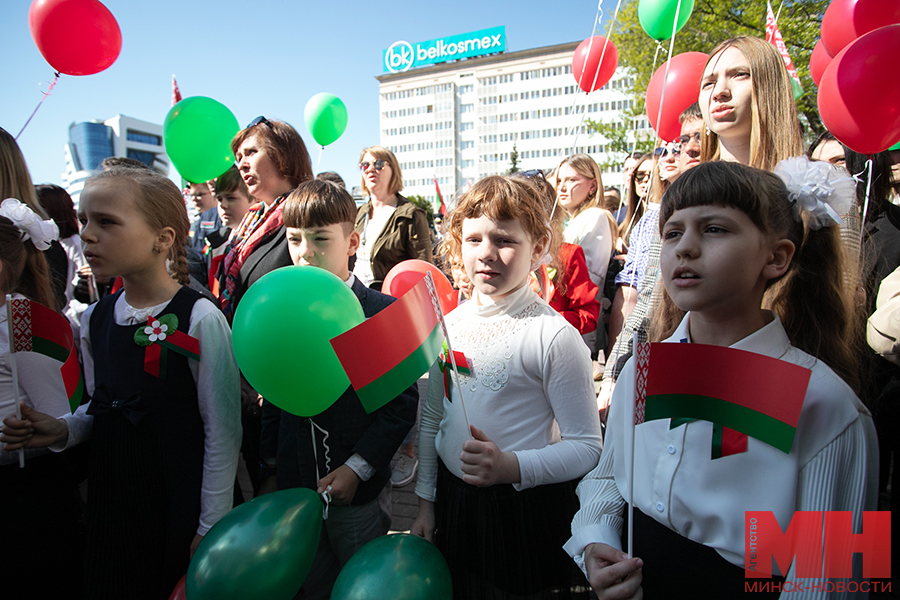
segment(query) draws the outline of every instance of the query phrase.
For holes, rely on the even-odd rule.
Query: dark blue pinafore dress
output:
[[[198,407],[197,390],[185,356],[166,349],[165,379],[144,372],[145,347],[134,342],[134,333],[147,324],[121,326],[116,324],[113,311],[118,294],[101,299],[90,318],[90,331],[96,388],[88,412],[94,416],[87,506],[86,596],[93,599],[167,599],[188,566],[190,546],[198,528],[204,449],[204,430]],[[177,315],[179,331],[188,332],[193,305],[202,296],[183,286],[161,313]]]

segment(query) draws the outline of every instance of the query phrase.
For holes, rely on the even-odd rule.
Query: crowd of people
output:
[[[0,129],[0,263],[0,298],[29,298],[66,315],[79,345],[85,400],[73,414],[46,414],[47,398],[67,397],[54,358],[25,352],[11,371],[5,310],[0,315],[0,480],[6,537],[17,545],[6,557],[5,595],[34,597],[35,570],[56,574],[40,586],[45,598],[168,598],[207,531],[244,498],[296,487],[312,488],[329,504],[316,555],[298,598],[328,598],[341,567],[366,543],[389,532],[392,489],[414,481],[420,509],[410,532],[435,543],[450,566],[455,598],[550,598],[733,597],[744,591],[744,511],[772,511],[785,530],[795,511],[851,511],[854,531],[861,532],[863,511],[890,505],[899,372],[897,283],[900,264],[900,157],[886,151],[867,160],[825,133],[806,149],[788,75],[777,49],[758,38],[736,38],[717,45],[708,57],[696,103],[681,114],[681,137],[625,159],[625,189],[604,188],[599,164],[585,154],[569,155],[546,174],[539,170],[483,178],[458,197],[446,221],[435,231],[424,209],[402,196],[402,173],[395,154],[380,145],[362,149],[358,162],[367,201],[358,208],[336,173],[314,175],[306,144],[291,124],[258,116],[232,140],[236,165],[213,181],[191,182],[185,193],[167,178],[134,161],[110,159],[86,184],[77,209],[61,187],[33,184],[15,140]],[[266,401],[242,376],[232,353],[230,324],[248,289],[268,273],[293,264],[326,269],[350,286],[368,319],[396,301],[380,289],[390,269],[408,258],[436,263],[459,289],[459,306],[445,317],[458,368],[444,357],[431,367],[424,399],[414,385],[370,414],[351,388],[319,416],[295,416]],[[655,420],[634,426],[635,344],[645,341],[706,344],[749,351],[804,367],[812,373],[789,452],[702,419]],[[736,438],[728,452],[710,455],[711,439]],[[634,550],[623,544],[625,514],[633,515]],[[243,460],[253,489],[240,490],[235,473]],[[776,574],[788,587],[798,580],[793,568]],[[185,203],[189,199],[199,215],[191,225]],[[86,509],[78,487],[87,478]]]

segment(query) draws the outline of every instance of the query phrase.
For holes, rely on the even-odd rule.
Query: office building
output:
[[[380,84],[380,144],[394,151],[400,163],[404,181],[404,194],[424,196],[434,202],[436,178],[445,201],[452,200],[480,178],[510,170],[512,152],[516,151],[518,170],[542,169],[547,174],[566,156],[579,152],[587,153],[601,164],[608,159],[605,138],[586,129],[587,119],[608,122],[621,120],[621,111],[631,108],[632,77],[623,69],[618,69],[609,83],[589,95],[580,90],[572,73],[572,58],[578,42],[505,53],[505,30],[501,27],[415,44],[399,41],[383,52],[384,74],[376,77]],[[619,168],[604,172],[604,185],[622,185]],[[637,117],[630,127],[641,130],[649,128],[646,117]],[[452,62],[437,62],[454,56]],[[459,58],[465,48],[467,58]]]
[[[122,115],[118,115],[105,121],[98,120],[87,122],[72,123],[69,127],[69,138],[65,148],[66,169],[62,175],[63,184],[77,205],[85,181],[91,176],[99,171],[102,160],[112,156],[133,158],[154,169],[164,175],[168,175],[169,163],[163,144],[162,126]]]

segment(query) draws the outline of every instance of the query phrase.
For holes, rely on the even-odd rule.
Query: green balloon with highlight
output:
[[[240,130],[238,122],[231,110],[221,103],[211,98],[200,96],[193,96],[182,100],[173,106],[167,114],[163,126],[163,136],[166,152],[176,169],[183,178],[194,183],[202,183],[220,176],[234,163],[234,156],[231,149],[231,141]]]
[[[361,324],[364,319],[362,308],[355,294],[341,279],[322,268],[310,266],[290,266],[274,270],[256,281],[243,296],[236,310],[232,326],[232,342],[237,363],[250,385],[269,402],[292,414],[309,417],[319,414],[332,405],[350,386],[350,381],[329,340]]]
[[[342,100],[333,94],[323,92],[315,95],[307,102],[304,112],[305,125],[312,135],[314,140],[321,146],[326,146],[339,139],[346,129],[348,120],[347,110]]]
[[[453,596],[450,570],[443,556],[435,545],[419,537],[402,533],[379,537],[362,547],[345,565],[338,576],[332,592],[331,600],[452,600]]]
[[[638,15],[641,26],[649,36],[655,40],[660,41],[673,37],[673,26],[675,22],[676,10],[678,11],[678,22],[674,32],[680,31],[691,16],[694,6],[694,0],[640,0],[638,7]]]
[[[192,600],[289,600],[296,595],[308,574],[317,550],[323,518],[323,504],[321,498],[312,490],[305,488],[292,488],[260,496],[233,509],[215,524],[204,537],[191,560],[185,580],[186,597]]]

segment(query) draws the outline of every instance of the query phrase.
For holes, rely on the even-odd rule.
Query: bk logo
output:
[[[886,511],[867,511],[863,513],[863,532],[855,535],[852,529],[852,513],[848,511],[796,511],[787,529],[783,532],[772,511],[746,511],[745,516],[745,578],[770,578],[773,574],[773,559],[784,576],[788,573],[792,560],[796,559],[796,578],[852,578],[852,553],[862,553],[864,578],[889,578],[891,570],[891,513]]]

